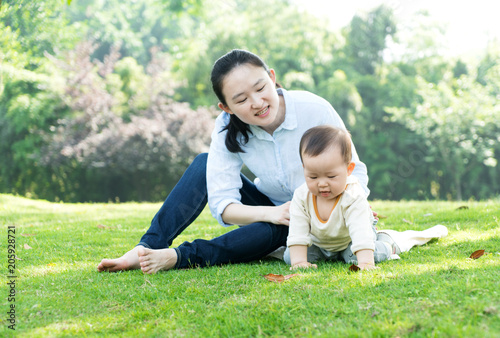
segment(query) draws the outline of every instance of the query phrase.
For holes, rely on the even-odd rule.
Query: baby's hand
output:
[[[294,270],[298,268],[302,268],[307,269],[311,267],[316,268],[318,267],[316,266],[318,265],[307,262],[301,262],[294,264],[290,269],[290,270]]]
[[[372,270],[377,269],[379,268],[374,265],[376,264],[370,263],[361,263],[357,265],[361,270]]]

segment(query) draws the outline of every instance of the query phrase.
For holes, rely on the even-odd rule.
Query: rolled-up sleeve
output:
[[[232,226],[226,223],[222,219],[222,214],[227,206],[232,203],[241,204],[241,198],[240,191],[242,184],[240,173],[243,164],[239,155],[228,151],[225,142],[226,131],[220,132],[226,124],[229,118],[227,113],[222,113],[216,120],[215,127],[213,133],[207,163],[207,180],[208,202],[212,216],[223,226]]]

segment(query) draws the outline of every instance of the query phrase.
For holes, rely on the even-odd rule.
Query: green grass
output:
[[[500,201],[472,202],[372,202],[373,209],[388,217],[381,220],[378,227],[399,230],[415,229],[421,230],[437,224],[447,225],[449,236],[401,255],[401,260],[380,263],[378,270],[360,273],[349,273],[347,263],[320,263],[317,270],[301,271],[299,276],[279,284],[268,281],[261,276],[269,273],[290,274],[284,262],[268,259],[247,264],[164,272],[153,275],[144,275],[139,270],[113,274],[95,272],[101,258],[115,258],[135,245],[161,204],[66,204],[35,201],[9,195],[0,195],[0,220],[4,230],[1,245],[5,252],[7,240],[7,225],[16,227],[17,280],[16,289],[16,336],[34,337],[57,336],[231,336],[399,336],[500,337]],[[177,239],[174,244],[197,238],[210,238],[229,230],[218,225],[206,209],[200,218]],[[4,282],[1,289],[2,297],[0,337],[11,335],[12,331],[7,328],[8,290]],[[469,255],[480,248],[489,253],[476,260],[468,259]],[[0,270],[3,276],[8,276],[6,253]],[[467,204],[468,209],[456,209]]]

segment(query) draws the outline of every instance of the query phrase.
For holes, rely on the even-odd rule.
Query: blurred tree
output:
[[[82,34],[86,40],[95,41],[99,47],[94,52],[93,57],[103,61],[104,56],[109,54],[113,46],[120,46],[120,54],[124,57],[130,56],[143,66],[148,64],[152,56],[150,51],[153,47],[162,51],[174,54],[179,52],[179,48],[186,39],[192,42],[192,33],[203,13],[203,0],[191,0],[187,1],[157,0],[150,1],[144,0],[126,1],[110,0],[106,1],[98,0],[73,0],[71,5],[68,9],[69,15],[72,21],[79,24],[82,29]]]
[[[453,76],[456,78],[460,78],[461,75],[466,75],[468,74],[467,65],[459,59],[456,63],[453,69]]]
[[[25,193],[35,193],[32,197],[49,196],[51,187],[57,179],[48,171],[40,167],[32,155],[38,153],[43,141],[41,134],[50,124],[64,114],[63,108],[57,97],[58,85],[57,80],[52,77],[53,71],[43,54],[47,52],[72,47],[76,34],[74,27],[69,26],[64,14],[65,5],[57,0],[48,0],[41,2],[26,1],[4,2],[0,8],[0,89],[0,155],[2,162],[0,169],[0,190],[6,192]]]
[[[43,56],[45,52],[53,53],[56,50],[70,48],[74,45],[75,38],[77,31],[75,27],[69,25],[65,11],[66,7],[64,3],[59,0],[48,0],[40,1],[21,0],[13,2],[4,2],[0,8],[0,30],[9,27],[15,35],[21,47],[22,52],[28,56],[27,61],[26,68],[32,70],[39,66],[39,63],[43,63]]]
[[[500,41],[493,41],[489,43],[489,44],[484,57],[482,59],[477,70],[477,81],[483,85],[487,85],[488,81],[493,79],[487,79],[486,76],[490,68],[500,64]]]
[[[214,106],[216,99],[210,87],[210,70],[216,59],[233,48],[245,48],[261,56],[277,73],[278,81],[288,89],[309,90],[329,100],[350,128],[361,159],[368,165],[372,198],[446,198],[461,192],[462,197],[488,198],[500,192],[500,167],[497,163],[500,146],[498,127],[490,117],[496,116],[500,89],[499,46],[492,41],[478,67],[462,60],[442,57],[447,47],[444,26],[423,12],[404,22],[397,22],[389,7],[381,6],[365,14],[358,14],[343,31],[332,31],[327,23],[298,8],[290,0],[230,0],[210,2],[201,0],[106,1],[100,0],[54,0],[3,2],[0,11],[0,154],[0,192],[31,193],[33,197],[70,200],[145,199],[163,200],[170,185],[186,163],[202,146],[209,128],[190,125],[192,117],[211,124],[210,113],[198,106]],[[93,41],[95,48],[85,47],[75,45],[82,40]],[[466,163],[450,165],[461,156]],[[191,129],[199,136],[192,144]],[[178,154],[188,154],[184,160]]]
[[[475,168],[483,166],[496,166],[497,162],[494,152],[494,146],[498,141],[498,136],[500,132],[500,107],[498,103],[498,98],[491,96],[487,89],[477,82],[470,76],[463,75],[458,79],[454,79],[450,73],[446,81],[441,81],[437,86],[427,82],[422,78],[418,76],[419,88],[419,94],[424,101],[416,104],[413,109],[398,108],[388,109],[393,115],[393,120],[402,122],[410,129],[424,138],[434,163],[442,163],[447,173],[445,178],[450,182],[453,188],[453,197],[459,200],[463,198],[462,190],[468,183],[464,181],[465,175]]]
[[[116,48],[103,62],[90,60],[96,46],[90,43],[83,43],[74,51],[59,58],[50,57],[58,68],[64,70],[65,91],[61,98],[73,113],[55,124],[50,134],[45,134],[47,145],[42,150],[41,163],[46,166],[55,167],[68,166],[75,163],[83,170],[93,173],[98,179],[93,181],[101,183],[97,188],[81,184],[74,187],[80,196],[87,194],[93,200],[108,200],[117,197],[121,200],[162,200],[196,154],[208,150],[213,112],[206,109],[191,110],[187,103],[172,102],[171,96],[175,85],[170,78],[165,59],[160,55],[154,55],[145,72],[130,58],[120,59]],[[131,107],[131,111],[120,108],[117,115],[116,108],[125,96]],[[127,93],[132,83],[136,83],[137,89]],[[125,181],[129,188],[124,192],[122,186]]]
[[[346,74],[341,70],[336,70],[331,77],[327,78],[318,84],[316,93],[330,102],[334,105],[336,110],[342,118],[348,129],[350,130],[357,127],[356,122],[363,105],[361,97],[357,90],[356,86],[352,82],[348,80]]]
[[[377,66],[380,66],[383,62],[383,53],[387,45],[387,40],[396,33],[396,25],[393,16],[393,10],[385,5],[381,5],[368,13],[365,17],[356,14],[351,21],[347,39],[346,51],[356,71],[362,74],[374,75]]]
[[[205,21],[193,33],[198,43],[193,43],[182,53],[182,57],[177,59],[174,69],[177,74],[177,80],[185,82],[177,91],[176,99],[190,102],[195,106],[206,106],[216,104],[216,99],[212,92],[210,81],[210,73],[213,63],[224,54],[235,48],[247,49],[259,55],[268,65],[276,70],[278,82],[289,85],[288,89],[304,89],[315,91],[317,84],[329,77],[337,68],[331,69],[331,73],[323,72],[341,48],[340,37],[327,29],[327,23],[318,19],[306,12],[300,12],[296,7],[289,5],[288,1],[274,0],[259,0],[250,2],[241,0],[229,0],[231,1],[205,3]]]

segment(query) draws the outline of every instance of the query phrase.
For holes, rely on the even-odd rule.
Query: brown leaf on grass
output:
[[[276,282],[282,282],[284,281],[284,277],[283,275],[279,275],[273,274],[269,273],[271,274],[264,275],[264,278],[268,279],[269,281]]]
[[[22,235],[21,233],[21,236],[26,237],[36,236],[36,234],[27,234],[23,233]]]
[[[388,217],[386,216],[381,214],[377,214],[376,218],[377,217],[380,219],[385,219]]]
[[[100,229],[114,229],[114,227],[108,226],[101,224],[99,224],[96,226]]]
[[[299,276],[299,274],[295,273],[297,274],[292,274],[286,275],[284,276],[285,280],[287,280],[297,276]]]
[[[24,244],[24,249],[28,250],[31,249],[33,248],[28,245],[29,244]]]
[[[292,278],[299,275],[299,274],[282,275],[272,274],[271,273],[263,276],[263,277],[272,282],[279,283]]]
[[[403,218],[403,222],[408,223],[413,225],[414,223],[410,221]]]
[[[349,271],[356,272],[361,270],[362,269],[357,266],[358,265],[353,264],[349,267]]]
[[[463,206],[459,206],[458,208],[455,209],[458,210],[469,209],[469,207],[464,205]]]
[[[470,258],[473,259],[477,259],[479,258],[485,254],[485,250],[478,250],[474,252],[470,255],[469,259]]]

